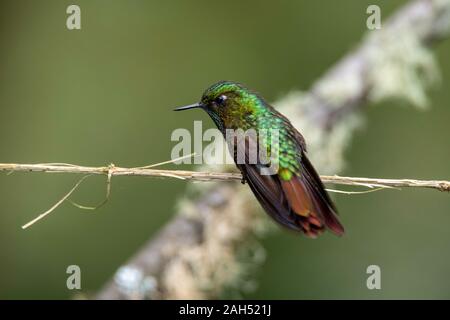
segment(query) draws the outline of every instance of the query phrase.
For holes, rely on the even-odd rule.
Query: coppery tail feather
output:
[[[302,156],[302,174],[299,176],[294,176],[288,181],[283,180],[277,175],[260,175],[258,168],[254,165],[239,165],[251,189],[262,206],[272,218],[282,225],[294,230],[303,232],[306,236],[315,238],[324,231],[326,227],[337,235],[343,235],[344,229],[337,217],[337,211],[326,191],[318,175],[305,155]]]
[[[337,215],[337,210],[326,190],[319,176],[304,153],[302,160],[303,173],[302,178],[306,183],[307,188],[312,196],[313,208],[314,206],[313,212],[315,212],[323,218],[323,222],[327,228],[328,228],[334,233],[339,236],[344,234],[344,228],[340,222]]]

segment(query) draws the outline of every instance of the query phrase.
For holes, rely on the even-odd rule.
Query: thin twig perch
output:
[[[67,173],[86,174],[75,184],[76,185],[56,203],[52,207],[29,222],[22,226],[22,230],[27,228],[44,218],[56,209],[66,200],[75,206],[81,209],[93,210],[102,206],[108,201],[111,190],[111,181],[113,176],[132,176],[155,177],[164,177],[175,178],[183,180],[204,181],[225,181],[242,180],[242,175],[238,173],[214,172],[203,172],[176,170],[170,170],[150,169],[156,166],[176,161],[178,158],[160,163],[142,167],[128,168],[117,167],[113,164],[106,167],[90,167],[61,163],[37,164],[0,164],[0,171],[5,171],[10,174],[14,172],[34,172],[57,173]],[[367,187],[368,188],[377,188],[370,191],[376,191],[380,189],[405,187],[426,188],[436,189],[440,191],[450,191],[450,181],[436,180],[392,179],[388,179],[344,177],[335,175],[333,176],[320,176],[323,182],[328,183]],[[106,198],[97,207],[89,207],[78,204],[70,200],[70,197],[87,177],[92,175],[107,175],[107,185]],[[328,189],[332,192],[351,194],[366,193],[367,192],[356,192]],[[189,155],[182,158],[192,157]]]
[[[185,180],[202,181],[214,181],[219,180],[223,181],[236,180],[241,180],[242,176],[238,173],[214,172],[203,172],[179,170],[168,170],[140,168],[129,168],[117,167],[113,164],[106,167],[91,167],[66,164],[0,164],[0,171],[15,172],[34,172],[57,173],[66,173],[107,175],[111,177],[116,176],[132,176],[155,177],[167,177]],[[450,191],[450,181],[440,180],[393,179],[368,178],[356,177],[349,177],[322,175],[321,178],[324,183],[328,183],[355,186],[362,186],[370,188],[400,188],[404,187],[417,188],[429,188],[441,191]]]

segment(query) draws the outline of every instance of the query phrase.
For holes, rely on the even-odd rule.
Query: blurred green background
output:
[[[11,1],[0,2],[0,162],[34,163],[64,162],[88,165],[104,165],[112,162],[122,166],[138,166],[168,160],[173,146],[169,136],[174,128],[191,127],[194,119],[205,119],[205,126],[212,124],[202,112],[193,112],[174,116],[172,107],[195,102],[208,85],[222,79],[236,80],[256,89],[272,102],[294,88],[304,90],[340,57],[356,45],[366,31],[366,6],[374,3],[381,6],[383,19],[406,1],[336,1],[188,1]],[[309,298],[450,298],[450,232],[450,195],[430,190],[379,191],[363,195],[340,195],[335,198],[348,234],[342,238],[326,235],[314,241],[285,232],[275,232],[263,240],[268,259],[256,276],[260,285],[254,293],[244,294],[246,298],[300,299]],[[71,298],[75,292],[66,289],[66,266],[77,263],[82,269],[82,292],[94,293],[112,276],[117,267],[127,259],[152,235],[171,218],[175,201],[185,190],[186,182],[168,179],[114,178],[112,199],[97,212],[85,212],[66,204],[46,219],[24,232],[20,226],[48,208],[67,192],[79,177],[70,175],[2,173],[0,179],[0,298]],[[369,106],[366,126],[355,137],[347,153],[348,166],[344,174],[357,176],[432,179],[450,179],[449,121],[450,117],[450,40],[434,48],[442,71],[443,84],[430,92],[431,109],[424,112],[393,102]],[[76,201],[94,205],[104,198],[105,177],[93,177],[73,196]],[[66,8],[70,3],[81,6],[82,31],[66,30]],[[366,267],[371,264],[380,265],[382,272],[382,291],[366,289]]]

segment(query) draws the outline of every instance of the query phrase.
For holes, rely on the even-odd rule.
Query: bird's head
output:
[[[257,94],[251,91],[239,83],[228,81],[222,81],[213,85],[206,89],[201,98],[200,102],[175,109],[175,111],[181,111],[196,108],[200,108],[206,111],[221,130],[235,126],[241,121],[250,120],[248,119],[255,116],[259,109],[263,108],[265,103]]]

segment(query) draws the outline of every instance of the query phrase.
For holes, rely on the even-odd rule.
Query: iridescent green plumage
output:
[[[241,164],[237,158],[237,149],[234,145],[232,152],[237,166],[264,209],[279,223],[291,229],[304,232],[307,236],[314,237],[319,234],[327,227],[338,235],[343,234],[343,228],[336,217],[336,210],[331,200],[326,192],[320,179],[306,156],[306,146],[303,137],[292,125],[288,119],[273,108],[258,94],[235,82],[223,81],[213,85],[206,90],[198,104],[178,109],[181,110],[199,107],[205,110],[226,137],[227,130],[255,130],[257,134],[256,139],[260,147],[264,148],[268,156],[277,156],[269,158],[278,170],[270,175],[261,174],[261,169],[268,166],[261,161],[256,163],[246,162]],[[273,132],[277,132],[278,144],[273,143]],[[251,157],[246,152],[246,160]],[[251,136],[245,139],[252,140]],[[271,131],[271,134],[263,134]]]
[[[207,111],[212,117],[218,127],[223,130],[223,128],[234,129],[241,129],[246,130],[255,128],[259,130],[277,130],[279,137],[279,165],[283,172],[282,176],[285,180],[289,180],[293,174],[300,174],[300,167],[298,159],[301,158],[302,152],[295,140],[300,138],[302,144],[301,148],[305,148],[302,136],[296,137],[291,129],[289,121],[283,116],[269,105],[257,94],[245,88],[241,85],[233,82],[219,82],[206,90],[201,100],[204,105],[208,105],[221,95],[227,95],[229,103],[226,108],[211,109]],[[263,142],[267,149],[267,155],[271,153],[269,142]]]

